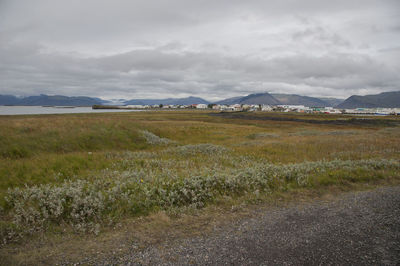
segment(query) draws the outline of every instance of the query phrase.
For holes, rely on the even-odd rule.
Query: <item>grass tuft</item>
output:
[[[264,114],[243,114],[237,119],[210,115],[206,112],[186,111],[172,112],[143,112],[131,113],[54,115],[36,116],[0,117],[0,224],[0,233],[4,243],[28,236],[51,231],[61,232],[65,229],[79,233],[99,233],[101,229],[128,217],[147,215],[162,210],[168,213],[177,213],[181,210],[195,211],[200,208],[226,200],[243,201],[259,198],[267,198],[269,194],[304,188],[320,189],[331,186],[349,187],[353,184],[375,182],[382,179],[400,178],[399,169],[400,156],[399,127],[393,127],[398,118],[373,118],[374,124],[342,123],[343,117],[312,115],[267,114],[276,120],[263,119]]]

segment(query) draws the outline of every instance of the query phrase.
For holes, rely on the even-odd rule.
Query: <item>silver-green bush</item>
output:
[[[145,139],[148,144],[153,145],[165,145],[173,143],[175,143],[169,139],[165,138],[162,138],[154,134],[153,133],[146,130],[142,130],[141,133],[141,134]]]
[[[13,223],[19,232],[26,233],[32,233],[43,230],[50,224],[69,224],[78,232],[89,232],[98,233],[100,226],[105,220],[109,220],[128,213],[135,214],[145,213],[154,209],[166,209],[187,206],[199,208],[219,196],[227,195],[231,196],[246,193],[257,193],[283,189],[290,183],[299,186],[308,186],[310,182],[310,175],[321,174],[328,171],[340,169],[345,170],[363,169],[368,171],[384,169],[400,169],[399,161],[382,159],[376,159],[353,161],[322,161],[280,165],[273,164],[252,158],[233,156],[228,149],[219,146],[208,144],[201,144],[170,148],[158,153],[154,152],[149,156],[146,152],[130,153],[121,153],[119,162],[124,170],[106,170],[93,181],[84,180],[66,181],[60,185],[43,185],[21,188],[9,189],[6,199],[9,212],[13,218]],[[197,155],[207,163],[197,167],[192,157],[185,157]],[[179,161],[164,156],[171,153],[181,159]]]

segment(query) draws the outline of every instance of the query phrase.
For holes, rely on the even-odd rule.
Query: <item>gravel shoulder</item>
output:
[[[296,204],[289,207],[258,211],[250,218],[241,219],[222,227],[217,227],[209,234],[189,238],[163,242],[140,250],[134,244],[127,253],[103,258],[99,261],[83,260],[82,264],[110,265],[224,265],[228,264],[239,265],[319,265],[323,264],[392,265],[400,265],[400,186],[380,188],[372,191],[346,193],[329,202],[320,201],[304,204]]]

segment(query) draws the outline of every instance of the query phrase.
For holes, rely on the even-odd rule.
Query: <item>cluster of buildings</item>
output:
[[[157,104],[153,105],[129,105],[119,106],[120,109],[165,109],[206,109],[211,107],[211,105],[205,104],[201,104],[181,105],[170,105]]]
[[[232,105],[213,105],[212,108],[216,110],[227,111],[251,111],[282,112],[288,112],[311,113],[339,114],[346,114],[385,115],[400,115],[400,108],[364,108],[346,109],[342,109],[331,107],[307,107],[303,105],[249,105],[245,104],[243,105],[237,104]]]
[[[355,109],[341,109],[342,113],[355,114],[375,115],[400,115],[400,108],[357,108]]]
[[[288,112],[311,113],[339,114],[343,114],[388,115],[400,115],[400,108],[365,108],[345,109],[341,109],[330,107],[307,107],[303,105],[270,105],[248,104],[234,104],[230,105],[208,104],[192,104],[190,105],[132,105],[120,106],[121,109],[156,109],[154,108],[161,109],[210,109],[224,111],[254,111],[277,112]]]

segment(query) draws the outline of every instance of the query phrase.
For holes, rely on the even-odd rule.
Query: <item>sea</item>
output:
[[[143,111],[141,110],[135,110],[113,109],[92,109],[92,107],[84,107],[62,106],[0,106],[0,115],[28,115],[51,114],[57,114],[80,113],[98,113],[121,112],[132,112]]]

